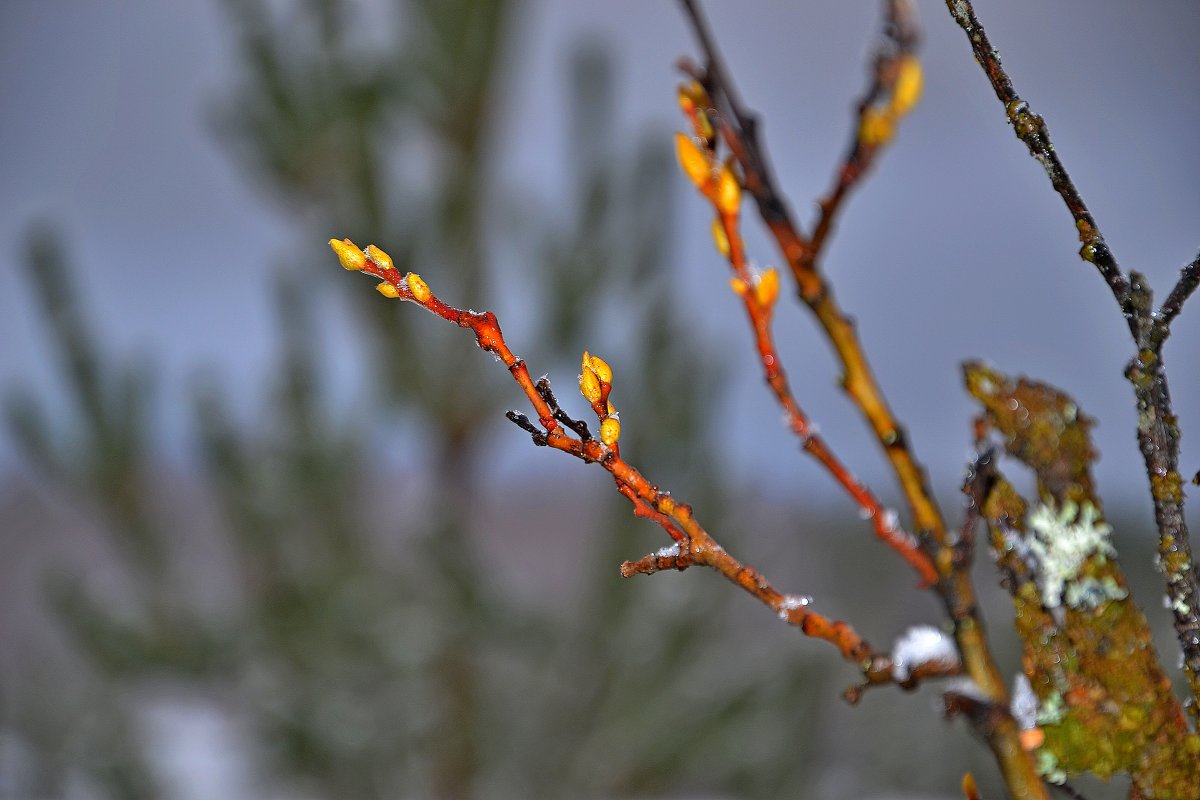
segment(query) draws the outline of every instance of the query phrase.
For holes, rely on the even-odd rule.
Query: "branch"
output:
[[[682,569],[695,565],[710,567],[772,609],[780,618],[809,636],[834,644],[844,659],[859,668],[870,681],[872,672],[890,668],[890,660],[876,653],[846,622],[830,619],[809,608],[809,599],[781,593],[756,569],[742,564],[717,543],[694,517],[691,505],[674,500],[668,492],[661,491],[619,455],[619,425],[606,396],[611,388],[611,371],[602,361],[585,353],[581,389],[601,421],[600,438],[573,436],[579,425],[560,409],[546,379],[533,382],[524,361],[510,351],[494,313],[458,309],[441,302],[417,273],[400,274],[384,251],[370,245],[365,253],[348,240],[330,242],[344,268],[365,273],[382,280],[376,288],[385,297],[413,302],[445,320],[472,331],[480,348],[496,356],[504,364],[532,405],[541,429],[520,412],[509,412],[508,418],[532,435],[535,443],[565,452],[588,463],[599,463],[613,478],[620,492],[633,504],[635,514],[658,522],[675,539],[674,552],[664,551],[621,566],[626,576],[669,568]]]
[[[886,3],[884,32],[873,59],[870,83],[856,106],[856,118],[845,157],[836,173],[834,186],[819,203],[819,217],[810,239],[811,258],[816,259],[822,250],[845,198],[871,168],[878,153],[894,134],[895,122],[908,108],[889,116],[887,98],[891,95],[918,94],[920,89],[920,71],[915,54],[920,39],[914,9],[909,0],[890,0]],[[916,100],[915,96],[904,101],[910,107]]]
[[[943,706],[946,717],[965,716],[976,730],[981,732],[1003,770],[1005,781],[1013,798],[1049,800],[1046,784],[1032,769],[1024,769],[1025,765],[1031,763],[1027,753],[1021,749],[1018,726],[1007,707],[976,695],[971,686],[964,691],[946,691],[943,695]],[[1018,752],[1010,752],[1010,747],[1016,747]]]
[[[1183,655],[1183,665],[1192,695],[1188,705],[1194,721],[1200,723],[1200,575],[1195,564],[1183,508],[1184,499],[1178,465],[1180,432],[1174,415],[1161,349],[1169,333],[1169,325],[1200,282],[1200,257],[1182,270],[1181,277],[1158,312],[1151,311],[1151,293],[1143,277],[1134,271],[1126,277],[1106,244],[1095,221],[1059,159],[1042,118],[1032,113],[1016,92],[969,0],[947,0],[947,9],[967,35],[975,55],[1007,113],[1017,135],[1041,164],[1075,220],[1082,243],[1080,256],[1096,266],[1121,308],[1138,351],[1127,367],[1126,376],[1133,385],[1138,413],[1138,442],[1149,479],[1159,537],[1158,566],[1164,577],[1175,630]]]
[[[946,0],[947,8],[967,36],[977,61],[983,69],[997,97],[1003,105],[1017,137],[1024,142],[1030,153],[1043,167],[1055,191],[1059,194],[1075,221],[1081,243],[1080,257],[1094,265],[1106,282],[1123,312],[1130,315],[1133,309],[1130,284],[1104,239],[1097,224],[1062,163],[1051,142],[1048,129],[1042,117],[1033,113],[1026,102],[1016,92],[974,11],[971,0]]]
[[[746,257],[745,246],[739,227],[741,190],[728,165],[717,167],[715,142],[708,142],[703,121],[698,115],[706,98],[697,95],[694,88],[685,87],[680,99],[700,140],[708,144],[703,150],[684,134],[676,135],[677,151],[681,166],[714,209],[713,235],[717,248],[727,259],[733,274],[730,285],[742,301],[754,334],[759,359],[767,383],[785,414],[789,427],[799,440],[803,449],[820,463],[857,504],[863,517],[872,521],[876,534],[919,573],[921,587],[933,586],[938,576],[932,561],[914,538],[899,526],[895,512],[884,508],[872,492],[851,473],[816,430],[794,396],[774,340],[772,329],[773,313],[779,290],[778,270],[771,268],[761,274],[752,273]]]
[[[744,186],[755,200],[760,215],[773,235],[797,284],[800,298],[813,313],[835,351],[843,369],[842,386],[866,418],[886,454],[910,506],[918,534],[940,544],[946,543],[945,527],[922,468],[910,450],[904,430],[894,416],[874,378],[852,320],[842,311],[822,273],[811,240],[801,233],[781,192],[777,189],[758,133],[757,118],[743,107],[717,49],[707,22],[693,0],[680,0],[705,54],[705,68],[701,71],[684,67],[696,77],[715,114],[704,108],[688,110],[703,117],[701,124],[711,126],[721,137],[741,169]]]
[[[1169,333],[1169,326],[1182,309],[1183,304],[1195,291],[1200,284],[1200,255],[1182,269],[1179,279],[1158,311],[1155,315],[1157,325],[1162,329],[1159,341],[1164,340]]]
[[[696,93],[712,99],[712,103],[684,105],[706,147],[713,147],[715,137],[705,135],[710,128],[727,145],[742,174],[741,184],[753,195],[760,215],[777,242],[797,284],[799,297],[813,313],[836,353],[843,369],[842,386],[866,418],[892,466],[911,509],[918,539],[930,554],[940,579],[937,588],[954,626],[954,633],[966,673],[993,704],[1007,704],[1007,688],[991,655],[968,569],[957,569],[943,521],[923,470],[908,446],[904,430],[896,420],[874,378],[853,322],[840,308],[819,266],[820,249],[801,233],[768,168],[755,118],[744,109],[719,55],[707,23],[693,0],[680,0],[705,54],[704,71],[684,67],[697,81]],[[1045,790],[1028,755],[1020,747],[1017,730],[1013,725],[981,727],[1015,796],[1026,798],[1045,798]],[[890,126],[878,140],[886,141],[896,120],[914,103],[919,92],[919,65],[909,56],[907,85],[902,92],[898,74],[883,121]],[[863,124],[865,114],[860,118],[859,137],[871,142],[873,128]],[[831,219],[842,200],[838,199],[826,214]],[[900,7],[890,2],[887,7],[892,14]],[[845,181],[849,187],[858,179]]]
[[[983,506],[998,478],[995,462],[995,453],[991,448],[982,447],[969,467],[961,489],[967,498],[967,506],[957,540],[954,544],[954,558],[957,569],[968,570],[974,557],[975,541],[975,529],[983,516]]]

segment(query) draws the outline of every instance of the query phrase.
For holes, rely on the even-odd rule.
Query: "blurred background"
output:
[[[855,673],[710,574],[694,571],[621,581],[616,565],[665,544],[661,530],[634,519],[599,470],[534,447],[502,414],[522,402],[510,380],[457,329],[377,296],[368,283],[339,269],[325,242],[332,236],[377,243],[454,304],[497,311],[512,347],[570,399],[585,346],[614,365],[626,457],[686,500],[728,548],[881,645],[939,610],[875,541],[828,478],[796,451],[750,357],[750,340],[708,236],[708,213],[671,163],[676,57],[696,53],[675,4],[621,0],[182,0],[166,3],[6,0],[0,7],[0,344],[0,798],[949,797],[971,767],[989,796],[1001,796],[985,753],[963,726],[940,721],[936,693],[873,692],[855,709],[837,699]],[[1104,284],[1078,259],[1072,222],[1018,142],[941,2],[924,4],[926,97],[842,217],[825,265],[954,524],[972,410],[959,386],[958,362],[975,357],[1061,385],[1098,421],[1099,479],[1132,582],[1153,615],[1161,594],[1150,563],[1152,526],[1124,370],[1129,338]],[[1124,266],[1143,270],[1162,296],[1198,245],[1200,19],[1189,1],[1019,3],[978,8],[1019,89],[1050,125],[1057,146]],[[764,114],[766,143],[799,218],[807,221],[841,154],[880,19],[877,3],[710,4],[711,17],[747,103]],[[836,389],[835,363],[806,314],[780,312],[778,333],[800,398],[837,450],[892,505],[900,501],[864,426]],[[1198,423],[1200,313],[1184,313],[1166,352],[1184,433]],[[985,562],[979,571],[1005,668],[1017,665],[1003,606]],[[751,230],[750,252],[762,266],[776,260],[767,238]],[[1200,468],[1194,437],[1184,441],[1182,470]]]

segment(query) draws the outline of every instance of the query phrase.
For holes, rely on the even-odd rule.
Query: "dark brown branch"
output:
[[[1115,299],[1127,315],[1131,314],[1129,282],[1106,243],[1094,219],[1052,145],[1048,129],[1042,117],[1033,113],[1027,102],[1018,95],[983,27],[977,19],[970,0],[946,0],[947,6],[955,20],[967,35],[976,59],[983,69],[996,95],[1003,105],[1016,135],[1026,146],[1033,157],[1042,165],[1053,187],[1063,200],[1075,221],[1081,243],[1080,256],[1094,265],[1108,284]]]
[[[1160,341],[1165,339],[1169,332],[1169,326],[1182,309],[1183,304],[1195,291],[1200,284],[1200,255],[1196,259],[1182,269],[1178,281],[1158,311],[1155,315],[1156,322],[1162,329]]]
[[[1178,471],[1180,433],[1173,410],[1161,350],[1171,322],[1200,281],[1200,258],[1184,268],[1181,278],[1158,313],[1152,312],[1151,293],[1142,276],[1132,271],[1127,277],[1105,243],[1099,228],[1054,150],[1043,118],[1034,114],[1016,92],[969,0],[946,0],[948,11],[967,35],[972,50],[1007,113],[1016,134],[1042,166],[1073,217],[1083,245],[1079,255],[1096,266],[1120,305],[1138,352],[1125,371],[1133,385],[1138,413],[1138,441],[1149,479],[1159,537],[1158,567],[1164,578],[1192,697],[1188,704],[1194,720],[1200,721],[1200,573],[1196,569],[1183,508],[1182,479]]]
[[[961,664],[956,662],[932,661],[914,666],[904,679],[896,679],[893,670],[894,662],[889,658],[881,658],[875,666],[865,674],[866,680],[850,687],[843,691],[842,696],[849,704],[856,705],[868,689],[888,685],[895,685],[905,691],[913,691],[925,682],[931,680],[959,677],[962,673]]]
[[[974,556],[975,529],[982,518],[982,510],[986,499],[995,485],[998,477],[994,457],[994,451],[990,448],[986,448],[981,451],[970,465],[962,489],[967,498],[967,506],[957,540],[954,544],[954,559],[956,567],[964,570],[969,569]]]
[[[514,410],[506,411],[506,417],[516,425],[530,434],[534,445],[539,446],[547,446],[548,442],[545,433],[534,426],[526,415]]]

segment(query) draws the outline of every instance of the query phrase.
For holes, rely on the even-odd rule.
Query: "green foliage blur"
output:
[[[532,364],[551,366],[562,398],[573,398],[577,358],[589,346],[620,363],[618,395],[628,423],[622,443],[649,475],[673,475],[707,519],[723,519],[725,482],[706,423],[721,395],[720,368],[708,344],[684,329],[665,269],[674,184],[665,142],[633,142],[610,124],[617,95],[605,54],[585,44],[572,56],[569,81],[572,200],[564,210],[496,187],[495,115],[505,88],[505,50],[519,41],[514,0],[403,0],[395,4],[392,29],[363,36],[353,3],[341,0],[273,4],[262,0],[223,0],[244,69],[218,110],[218,133],[262,192],[306,221],[303,262],[278,277],[279,352],[261,413],[250,423],[235,421],[226,389],[211,379],[198,381],[195,399],[198,504],[210,510],[211,563],[200,567],[181,542],[181,511],[160,476],[150,420],[154,369],[109,354],[87,323],[98,314],[70,291],[73,266],[52,226],[31,231],[27,270],[70,403],[69,415],[27,391],[8,397],[7,422],[49,491],[104,530],[117,581],[97,581],[88,571],[52,569],[42,579],[65,655],[44,658],[5,682],[0,730],[22,758],[0,783],[0,797],[171,797],[145,726],[146,697],[175,696],[231,722],[260,797],[369,798],[631,797],[692,791],[752,797],[809,797],[812,676],[786,661],[723,667],[710,635],[732,593],[705,580],[620,580],[616,566],[662,544],[654,527],[635,520],[616,492],[572,529],[539,534],[572,537],[587,566],[564,599],[531,604],[497,573],[487,496],[490,436],[524,437],[501,413],[521,400],[502,370],[488,370],[462,332],[378,296],[363,281],[337,272],[325,239],[344,236],[385,247],[401,269],[417,268],[450,302],[484,308],[503,277],[494,252],[520,252],[532,332],[518,346]],[[314,292],[346,291],[375,371],[369,414],[331,407],[314,321]],[[418,476],[387,475],[371,442],[392,425],[420,431]],[[618,312],[623,335],[616,340],[597,324]],[[418,504],[380,502],[424,493]],[[557,502],[550,486],[536,502]]]

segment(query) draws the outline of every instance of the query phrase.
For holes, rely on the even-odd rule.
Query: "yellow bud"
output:
[[[737,277],[730,278],[730,286],[734,293],[744,297],[748,291],[748,287],[744,281]]]
[[[764,271],[760,277],[755,287],[755,293],[757,302],[765,308],[770,308],[778,298],[780,287],[779,270],[772,267]]]
[[[608,417],[602,423],[600,429],[600,437],[603,444],[610,447],[617,443],[620,435],[620,423],[616,418]]]
[[[598,402],[601,398],[601,388],[599,379],[594,370],[589,366],[584,365],[579,380],[581,393],[588,402],[593,404]]]
[[[387,282],[383,282],[376,285],[376,289],[381,295],[394,300],[400,296],[399,291],[393,284]]]
[[[600,381],[612,384],[613,375],[612,370],[608,363],[598,356],[591,355],[585,350],[584,357],[585,366],[589,367],[593,370]]]
[[[328,242],[337,255],[341,264],[346,270],[355,271],[361,270],[367,264],[367,257],[361,250],[348,239],[339,240],[333,238]]]
[[[741,197],[741,188],[730,164],[726,163],[722,167],[718,175],[718,181],[717,192],[715,201],[719,210],[724,214],[731,215],[738,213]]]
[[[860,124],[858,138],[861,143],[868,146],[875,146],[884,144],[890,140],[894,133],[894,119],[888,111],[883,111],[873,108],[868,108],[863,114]]]
[[[915,56],[904,56],[900,62],[899,69],[892,94],[891,109],[895,115],[902,116],[908,113],[916,105],[920,98],[923,86],[923,74],[920,62]]]
[[[689,114],[695,110],[696,104],[689,92],[686,85],[680,85],[677,94],[677,100],[680,107],[683,112]]]
[[[431,298],[431,291],[419,274],[410,272],[406,277],[407,284],[415,300],[420,303],[424,304]]]
[[[696,133],[707,142],[712,142],[715,137],[715,132],[712,125],[708,111],[712,105],[711,101],[707,93],[699,82],[692,81],[679,87],[678,99],[680,107],[692,122]]]
[[[607,401],[607,411],[608,415],[612,416],[616,416],[618,412],[614,405],[611,401]]]
[[[680,84],[678,91],[678,96],[680,104],[686,112],[688,109],[687,104],[697,107],[705,107],[711,105],[708,95],[701,84],[694,80],[684,84]]]
[[[730,244],[723,222],[718,218],[713,219],[711,231],[715,246],[719,253],[724,257],[728,257],[730,250]]]
[[[385,269],[394,269],[393,259],[388,254],[372,244],[367,247],[365,252],[366,256],[378,266]]]
[[[675,137],[677,158],[683,171],[696,187],[702,190],[712,177],[712,166],[710,158],[701,150],[691,138],[682,133],[677,132]]]

